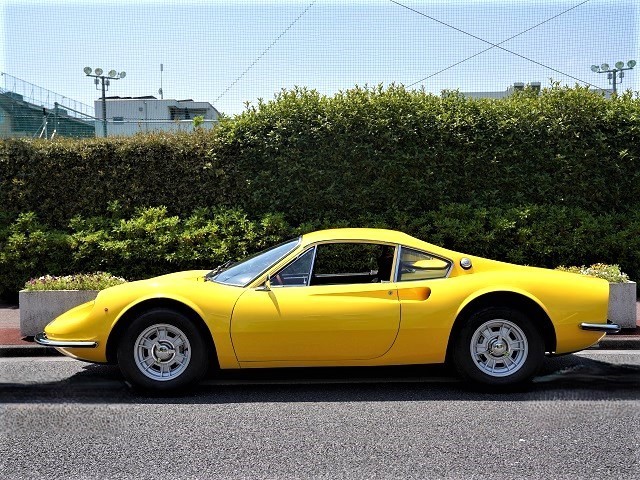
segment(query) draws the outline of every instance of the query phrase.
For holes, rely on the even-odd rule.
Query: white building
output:
[[[490,98],[497,99],[504,98],[511,95],[515,91],[522,90],[525,88],[525,84],[521,82],[515,82],[514,84],[508,87],[506,91],[484,92],[463,92],[462,94],[467,97],[474,98]],[[532,82],[526,86],[538,92],[540,91],[541,86],[541,82]]]
[[[527,84],[520,82],[515,82],[504,91],[484,92],[464,92],[461,94],[467,97],[479,99],[482,98],[498,99],[505,98],[511,95],[516,91],[524,90],[526,88],[530,88],[539,93],[541,89],[541,82],[531,82]],[[591,90],[603,94],[605,98],[610,98],[612,93],[612,89],[593,89]]]
[[[209,102],[197,102],[190,99],[186,100],[160,99],[152,96],[144,97],[106,97],[105,101],[108,136],[128,136],[140,132],[165,131],[192,131],[194,127],[194,117],[203,117],[202,128],[210,128],[219,120],[220,114]],[[97,119],[95,127],[97,136],[103,136],[103,106],[102,99],[97,99],[95,103],[95,110]]]

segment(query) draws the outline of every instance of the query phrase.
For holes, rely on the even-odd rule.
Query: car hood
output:
[[[121,293],[125,291],[131,291],[140,289],[147,290],[152,290],[170,285],[174,285],[192,282],[204,282],[205,276],[209,271],[207,270],[192,270],[188,271],[182,271],[141,280],[133,281],[108,288],[99,293],[110,294],[116,292]]]
[[[172,273],[152,278],[144,281],[158,284],[167,283],[172,283],[178,281],[204,281],[204,277],[210,270],[191,270],[189,271],[184,271]]]
[[[193,270],[173,273],[147,279],[129,282],[105,289],[100,292],[96,300],[99,304],[107,302],[121,309],[128,304],[147,298],[155,298],[164,297],[179,300],[188,299],[203,300],[208,296],[217,294],[221,286],[212,282],[205,282],[205,276],[210,270]]]
[[[134,306],[143,302],[160,299],[179,302],[189,307],[204,319],[216,319],[227,323],[236,300],[243,293],[244,289],[225,285],[204,280],[208,270],[193,270],[174,273],[143,280],[125,283],[101,291],[96,298],[94,307],[95,311],[107,312],[113,323],[125,312]]]

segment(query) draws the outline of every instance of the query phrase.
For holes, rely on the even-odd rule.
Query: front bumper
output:
[[[49,340],[44,332],[35,335],[34,339],[38,344],[50,347],[63,348],[97,348],[97,342],[93,341],[63,341]]]
[[[596,331],[608,333],[616,333],[622,330],[620,326],[609,321],[605,324],[581,323],[580,326],[581,329],[589,331]]]

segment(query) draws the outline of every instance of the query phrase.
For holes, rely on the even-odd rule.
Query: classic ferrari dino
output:
[[[117,363],[125,377],[132,385],[146,389],[167,390],[193,385],[211,368],[228,369],[273,367],[366,366],[443,363],[450,360],[462,377],[483,385],[502,386],[522,383],[533,377],[547,354],[564,354],[582,350],[597,342],[605,333],[619,330],[618,326],[607,322],[608,284],[603,280],[557,271],[509,264],[454,252],[395,231],[375,229],[336,229],[310,233],[280,244],[237,263],[222,265],[211,271],[186,271],[103,289],[94,301],[79,306],[54,319],[36,339],[39,343],[58,348],[62,353],[85,361]]]

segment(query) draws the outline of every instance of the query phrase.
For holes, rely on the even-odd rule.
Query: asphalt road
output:
[[[590,351],[546,361],[544,369],[532,385],[516,393],[477,392],[458,382],[447,370],[436,366],[371,369],[336,369],[236,372],[205,381],[193,391],[176,396],[147,396],[129,391],[115,367],[90,365],[63,358],[0,358],[0,479],[203,478],[399,478],[511,479],[524,478],[583,479],[602,478],[630,479],[640,477],[640,351]]]

